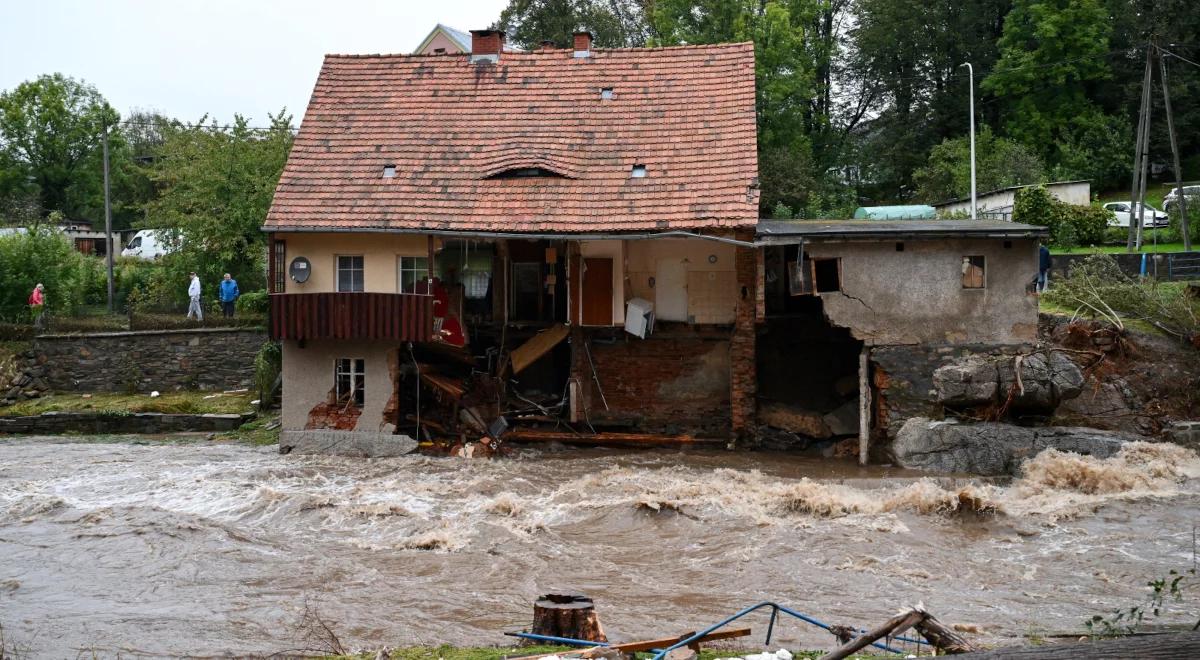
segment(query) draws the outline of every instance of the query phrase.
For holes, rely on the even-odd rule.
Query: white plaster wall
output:
[[[388,342],[318,340],[306,342],[304,349],[295,341],[283,341],[282,363],[283,367],[282,428],[288,430],[303,430],[313,407],[326,401],[330,391],[335,385],[335,360],[341,358],[363,358],[365,363],[365,378],[364,407],[354,431],[380,432],[383,423],[382,414],[392,394],[393,386],[388,368],[387,352],[396,346]]]
[[[736,248],[731,245],[706,240],[681,238],[628,241],[626,246],[628,291],[631,297],[640,297],[653,302],[656,294],[649,282],[656,275],[658,262],[662,260],[685,260],[688,273],[687,284],[688,314],[698,323],[732,323],[736,315],[737,287],[735,261]]]

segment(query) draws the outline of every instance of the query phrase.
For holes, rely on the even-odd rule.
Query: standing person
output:
[[[233,318],[235,310],[235,303],[240,294],[237,282],[233,279],[229,273],[225,273],[219,287],[219,297],[225,318]]]
[[[1052,263],[1051,255],[1049,249],[1043,242],[1039,248],[1039,269],[1037,281],[1037,289],[1038,293],[1044,293],[1048,288],[1049,274]]]
[[[200,302],[201,285],[198,277],[195,272],[190,272],[190,283],[188,288],[189,304],[187,318],[192,319],[194,315],[197,321],[203,321],[203,314]]]
[[[45,296],[43,283],[37,283],[30,295],[28,301],[35,329],[43,329],[44,323]]]

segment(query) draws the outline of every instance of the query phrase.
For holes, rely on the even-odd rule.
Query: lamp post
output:
[[[967,66],[969,74],[969,101],[970,123],[970,147],[971,189],[971,219],[976,220],[977,197],[976,186],[976,163],[975,140],[975,122],[973,85],[973,66],[969,63],[964,63],[959,66]]]

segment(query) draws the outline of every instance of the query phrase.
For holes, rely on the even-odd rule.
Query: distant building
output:
[[[1011,221],[1016,192],[1021,189],[1041,185],[1055,198],[1068,204],[1086,206],[1091,202],[1090,182],[1086,180],[1077,180],[1012,186],[977,194],[977,216]],[[933,205],[939,217],[961,216],[969,218],[971,201],[969,196],[939,203]]]
[[[438,23],[412,53],[416,55],[424,55],[445,54],[450,55],[471,53],[472,35],[468,32],[457,29]],[[521,52],[520,48],[504,43],[504,52]]]

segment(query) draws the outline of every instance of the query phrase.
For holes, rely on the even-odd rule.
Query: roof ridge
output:
[[[603,48],[593,48],[591,52],[602,53],[649,52],[659,52],[689,50],[735,49],[753,48],[753,42],[745,41],[743,42],[724,42],[713,44],[695,44],[649,47]],[[324,58],[355,59],[384,58],[404,58],[469,57],[468,53],[326,53]],[[571,49],[556,48],[551,50],[505,51],[504,57],[521,57],[559,55]]]

